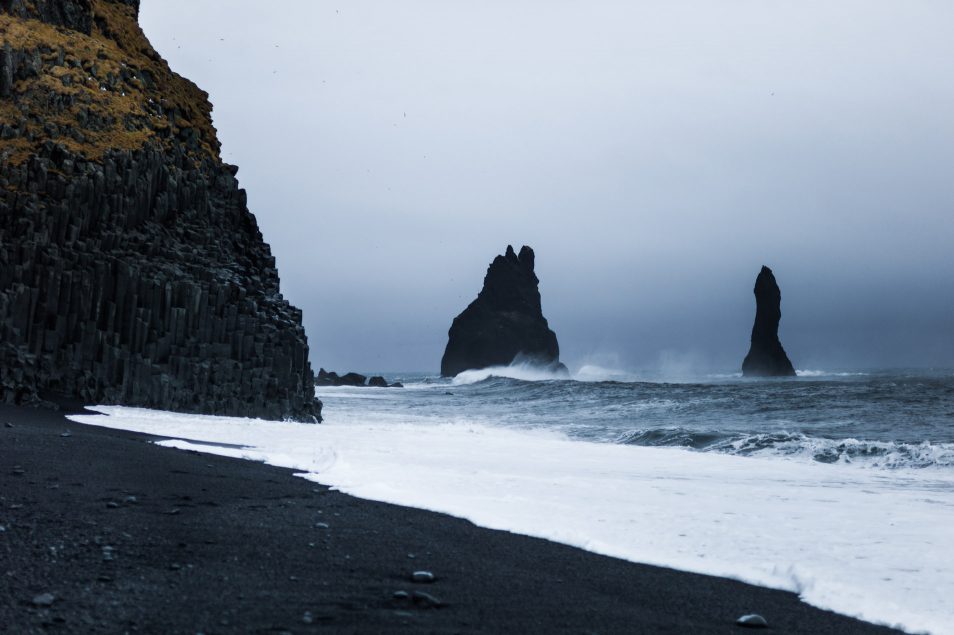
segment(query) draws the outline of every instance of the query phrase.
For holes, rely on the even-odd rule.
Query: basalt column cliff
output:
[[[281,297],[275,263],[236,180],[237,167],[222,163],[207,94],[174,72],[151,47],[138,25],[138,0],[0,0],[0,379],[0,400],[9,403],[37,403],[49,395],[69,395],[90,403],[126,404],[190,412],[312,420],[320,416],[300,312]]]
[[[757,306],[756,317],[752,332],[750,350],[743,363],[743,376],[796,376],[795,371],[783,348],[778,336],[778,329],[781,316],[780,306],[781,294],[771,269],[763,266],[757,278],[754,290]]]
[[[566,368],[559,361],[559,348],[556,335],[549,327],[541,307],[541,298],[538,288],[539,281],[535,273],[535,257],[532,248],[524,246],[517,255],[509,245],[504,256],[496,257],[488,268],[483,287],[477,298],[454,320],[449,331],[449,339],[441,364],[441,374],[446,377],[456,375],[465,370],[508,365],[516,359],[521,359],[566,373]]]

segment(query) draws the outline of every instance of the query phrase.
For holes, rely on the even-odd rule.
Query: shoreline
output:
[[[438,513],[355,498],[295,476],[294,471],[245,460],[160,447],[147,435],[73,423],[61,412],[0,406],[0,552],[5,556],[0,578],[0,628],[19,633],[46,632],[349,632],[746,632],[733,624],[740,615],[756,612],[766,617],[773,633],[887,633],[898,632],[809,606],[792,593],[758,587],[731,580],[622,561],[541,539],[477,527],[468,521]],[[413,583],[409,576],[415,570],[431,570],[438,580],[431,584]],[[49,592],[54,598],[50,606],[34,606],[33,599]],[[412,598],[394,597],[402,590]]]

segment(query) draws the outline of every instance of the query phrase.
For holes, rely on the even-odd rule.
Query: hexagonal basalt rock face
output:
[[[0,0],[0,271],[0,400],[9,403],[35,403],[54,393],[94,403],[123,404],[190,412],[307,420],[321,419],[300,311],[282,298],[274,261],[236,179],[237,168],[221,162],[206,94],[173,72],[150,47],[135,21],[139,2],[114,0]]]

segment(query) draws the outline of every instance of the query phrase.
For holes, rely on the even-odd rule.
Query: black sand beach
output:
[[[59,412],[0,406],[0,631],[7,633],[312,633],[317,632],[538,633],[720,633],[747,632],[733,623],[741,614],[760,612],[776,633],[887,633],[892,631],[810,607],[793,595],[727,580],[628,563],[541,540],[481,528],[445,515],[352,498],[293,476],[291,471],[254,463],[156,447],[142,435],[72,424]],[[433,571],[437,580],[430,584],[413,583],[409,576],[416,570]],[[410,599],[395,598],[397,591],[409,593]]]

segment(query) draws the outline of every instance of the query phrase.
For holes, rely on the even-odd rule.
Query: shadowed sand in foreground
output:
[[[728,580],[629,563],[550,542],[481,528],[450,516],[353,498],[293,476],[292,471],[251,462],[157,447],[143,435],[73,424],[57,412],[0,406],[0,625],[14,632],[308,633],[313,632],[541,632],[712,633],[747,632],[733,624],[744,613],[764,614],[774,633],[888,633],[893,631],[807,606],[794,595]],[[427,584],[411,582],[412,572],[433,571],[437,581]]]

